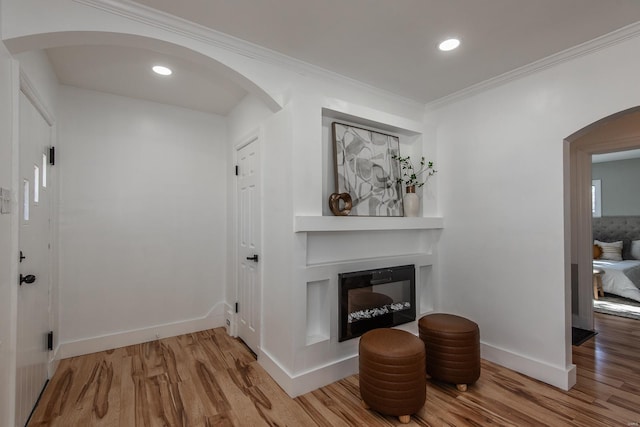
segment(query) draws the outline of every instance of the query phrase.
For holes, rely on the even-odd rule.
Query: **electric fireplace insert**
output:
[[[357,337],[372,329],[394,326],[413,321],[416,317],[415,300],[415,265],[406,265],[402,266],[353,272],[339,274],[339,342]]]

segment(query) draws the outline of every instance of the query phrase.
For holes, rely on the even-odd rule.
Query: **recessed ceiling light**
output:
[[[460,40],[459,40],[455,38],[450,38],[440,43],[438,47],[442,51],[450,51],[457,48],[460,44]]]
[[[168,76],[172,74],[172,70],[164,66],[158,65],[156,65],[152,67],[152,70],[159,75]]]

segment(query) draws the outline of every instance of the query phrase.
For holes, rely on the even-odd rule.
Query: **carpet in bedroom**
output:
[[[595,312],[640,320],[640,302],[606,293],[605,296],[593,301]]]

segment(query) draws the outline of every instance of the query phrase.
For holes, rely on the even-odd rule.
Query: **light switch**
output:
[[[10,189],[0,188],[0,214],[7,214],[11,213],[11,193]]]

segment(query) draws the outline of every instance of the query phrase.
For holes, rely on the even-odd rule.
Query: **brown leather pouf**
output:
[[[422,317],[419,321],[419,336],[424,342],[426,350],[426,372],[434,379],[455,384],[460,391],[466,391],[467,385],[476,382],[479,378],[481,369],[480,362],[480,349],[479,328],[476,323],[463,317],[449,314],[432,314]]]
[[[402,330],[382,328],[368,331],[360,338],[359,349],[359,372],[360,392],[365,406],[386,415],[398,416],[401,423],[409,423],[410,415],[419,411],[425,403],[426,396],[425,349],[422,340],[410,333]]]

